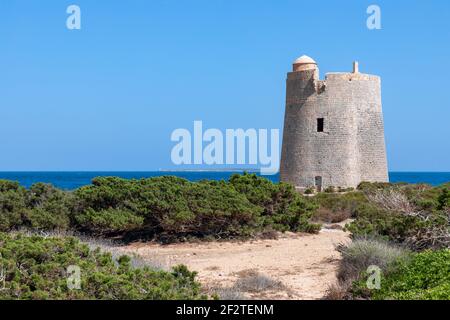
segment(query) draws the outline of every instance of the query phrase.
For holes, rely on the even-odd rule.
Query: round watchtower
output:
[[[315,187],[318,191],[330,186],[341,187],[355,187],[362,181],[388,181],[381,102],[380,77],[359,73],[357,62],[352,73],[328,73],[323,81],[319,80],[319,72],[316,62],[308,56],[302,56],[293,62],[293,71],[287,74],[286,104],[280,173],[281,180],[292,183],[299,188]]]

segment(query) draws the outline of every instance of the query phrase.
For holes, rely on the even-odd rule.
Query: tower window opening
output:
[[[316,176],[315,179],[315,184],[316,190],[317,192],[321,192],[322,190],[322,177],[320,176]]]
[[[318,118],[317,121],[317,132],[324,132],[324,118]]]

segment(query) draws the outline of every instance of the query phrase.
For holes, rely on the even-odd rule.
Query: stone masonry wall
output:
[[[322,176],[322,187],[332,186],[349,187],[355,187],[362,181],[387,181],[387,169],[384,139],[384,132],[381,108],[380,77],[356,73],[331,73],[326,75],[325,81],[318,81],[318,70],[308,70],[288,73],[285,120],[280,171],[281,180],[289,182],[300,188],[311,187],[315,185],[315,177]],[[317,132],[317,118],[324,118],[324,132]]]

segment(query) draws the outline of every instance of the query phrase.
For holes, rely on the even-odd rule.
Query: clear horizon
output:
[[[0,3],[0,120],[0,172],[147,172],[165,170],[182,170],[171,163],[170,152],[175,143],[170,140],[171,132],[179,127],[191,129],[194,121],[201,119],[207,128],[251,128],[282,129],[285,104],[285,79],[294,59],[306,53],[318,62],[321,78],[328,72],[350,71],[354,60],[359,60],[360,72],[381,75],[384,119],[389,172],[450,172],[450,98],[448,94],[450,67],[450,2],[434,1],[432,6],[420,2],[386,0],[349,2],[323,1],[319,5],[306,1],[198,1],[183,3],[174,0],[136,1],[107,3],[87,1],[34,2],[14,0]],[[367,6],[376,4],[381,7],[382,30],[370,30],[366,28]],[[76,3],[81,9],[81,30],[68,30],[66,7]],[[188,170],[218,170],[213,167],[196,167]]]
[[[18,170],[4,171],[0,171],[0,173],[138,173],[161,172],[223,172],[243,172],[247,171],[252,173],[255,172],[259,173],[259,168],[254,169],[198,169],[172,169],[150,170],[137,170],[139,171],[131,170],[86,170],[82,171],[76,170],[48,170],[44,171],[26,170]],[[397,171],[389,170],[388,173],[450,173],[450,171]]]

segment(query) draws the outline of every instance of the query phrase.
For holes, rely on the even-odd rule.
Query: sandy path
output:
[[[246,293],[244,296],[255,299],[261,298],[270,299],[321,299],[329,285],[335,282],[335,272],[340,256],[334,247],[340,243],[349,241],[348,234],[341,230],[323,228],[320,233],[315,235],[286,233],[276,240],[259,240],[243,242],[221,242],[189,243],[165,245],[142,243],[134,243],[122,248],[129,253],[135,253],[151,263],[168,268],[174,265],[183,264],[198,272],[198,280],[206,287],[231,287],[238,278],[252,271],[256,271],[273,279],[281,281],[286,288],[274,292]]]

